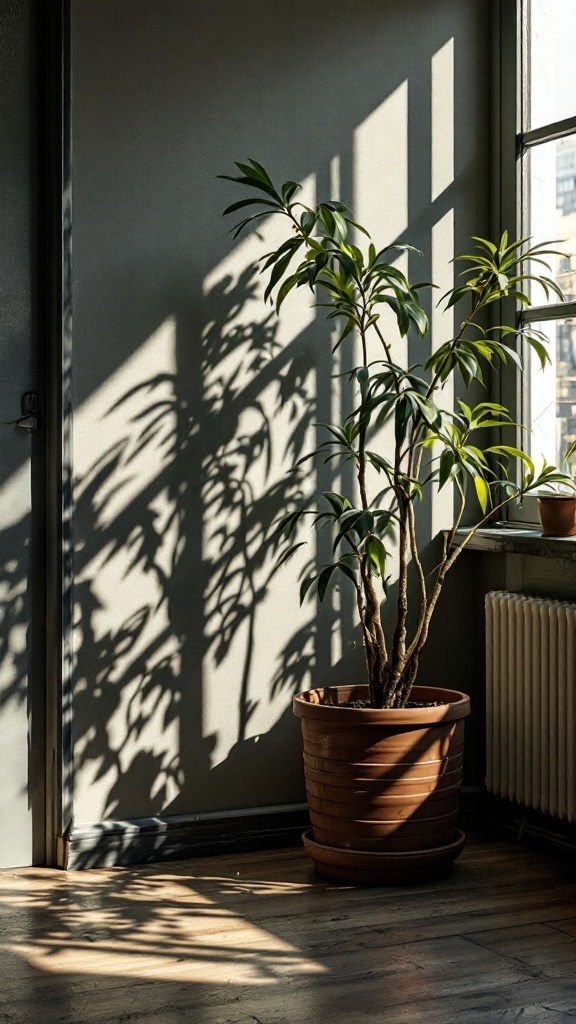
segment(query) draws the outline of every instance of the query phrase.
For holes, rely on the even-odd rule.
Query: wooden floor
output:
[[[368,889],[339,887],[317,879],[300,848],[139,867],[64,874],[39,868],[0,872],[0,1024],[115,1024],[121,1022],[156,1024],[457,1024],[489,1024],[522,1020],[522,1024],[563,1024],[576,1017],[576,867],[502,842],[476,836],[468,844],[451,879],[416,888]]]

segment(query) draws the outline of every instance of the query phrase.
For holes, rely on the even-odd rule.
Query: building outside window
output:
[[[521,121],[518,152],[520,156],[521,231],[523,236],[532,236],[535,241],[556,240],[563,255],[553,257],[551,277],[563,291],[567,302],[561,303],[553,290],[547,296],[542,289],[532,289],[531,298],[535,305],[520,317],[547,335],[552,364],[542,374],[538,359],[532,356],[523,395],[523,420],[531,424],[530,450],[535,460],[544,456],[548,462],[561,464],[568,446],[576,439],[576,61],[574,57],[576,34],[576,0],[524,0],[522,5],[521,82]]]

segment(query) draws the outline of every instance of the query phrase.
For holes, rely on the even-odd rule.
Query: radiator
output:
[[[576,731],[575,714],[576,604],[558,600],[540,599],[517,593],[493,592],[486,595],[487,767],[486,785],[490,792],[572,822],[576,821]]]

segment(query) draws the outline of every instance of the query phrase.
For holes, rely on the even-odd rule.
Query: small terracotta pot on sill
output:
[[[563,494],[557,493],[538,496],[538,502],[539,514],[542,527],[542,535],[548,537],[567,537],[576,535],[576,494]]]

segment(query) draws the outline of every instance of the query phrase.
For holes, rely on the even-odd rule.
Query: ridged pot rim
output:
[[[355,727],[367,725],[409,725],[413,726],[449,722],[467,717],[470,712],[470,698],[464,692],[440,687],[414,686],[410,698],[417,701],[443,701],[440,705],[431,707],[382,709],[366,708],[342,708],[337,705],[348,700],[368,698],[368,686],[359,684],[316,688],[296,694],[293,699],[293,712],[297,717],[341,725],[351,725]]]

